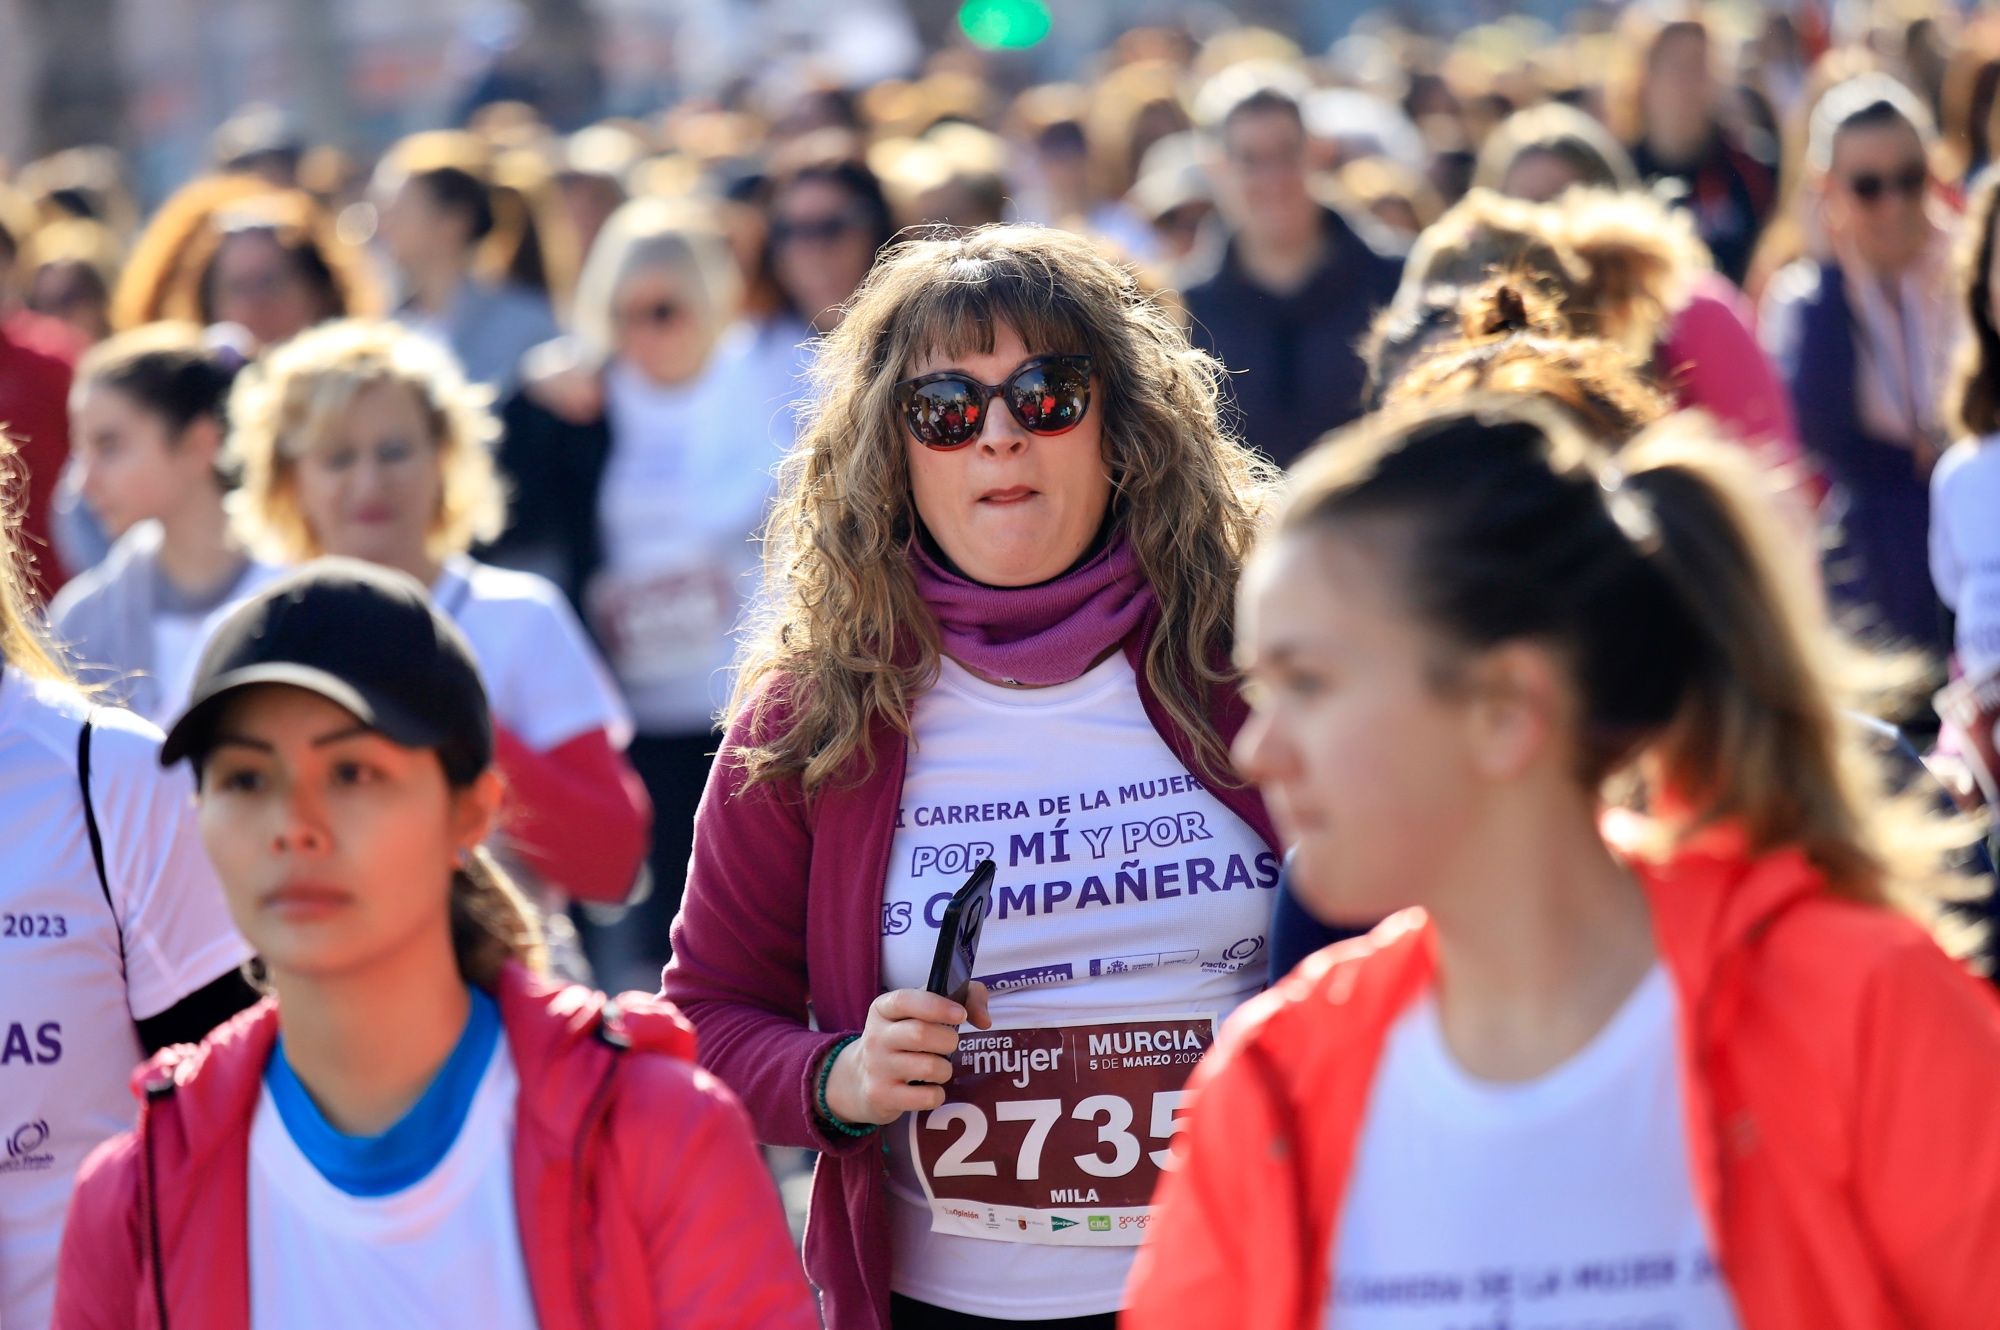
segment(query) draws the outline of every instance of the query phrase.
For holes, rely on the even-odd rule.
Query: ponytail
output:
[[[491,991],[505,962],[514,961],[539,974],[548,968],[544,938],[534,907],[484,848],[475,848],[453,875],[450,900],[453,949],[461,975],[468,983]]]
[[[1596,438],[1618,445],[1668,414],[1674,407],[1652,378],[1649,367],[1616,342],[1573,334],[1555,292],[1529,271],[1499,275],[1458,294],[1459,337],[1433,340],[1404,361],[1391,381],[1382,386],[1382,404],[1393,407],[1461,400],[1469,393],[1485,392],[1543,398],[1561,404]]]
[[[1425,413],[1382,416],[1353,428],[1301,467],[1281,530],[1319,530],[1361,521],[1389,522],[1409,535],[1401,573],[1407,603],[1460,654],[1528,638],[1552,645],[1573,668],[1580,720],[1579,777],[1599,790],[1624,777],[1665,844],[1720,823],[1739,829],[1753,854],[1795,847],[1818,868],[1833,893],[1869,905],[1896,903],[1937,929],[1947,877],[1939,870],[1957,828],[1891,792],[1864,728],[1846,714],[1892,689],[1915,690],[1917,667],[1845,644],[1826,619],[1806,551],[1794,549],[1750,459],[1719,441],[1700,417],[1678,417],[1648,430],[1614,458],[1536,403],[1478,395]]]

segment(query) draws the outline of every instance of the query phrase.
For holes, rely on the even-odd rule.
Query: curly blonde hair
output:
[[[487,390],[469,384],[450,353],[432,342],[393,323],[341,319],[307,331],[243,372],[230,396],[228,452],[243,476],[233,515],[240,536],[263,556],[281,562],[303,561],[324,552],[296,499],[296,460],[319,445],[363,390],[382,384],[398,385],[413,393],[425,411],[441,474],[441,499],[426,537],[426,553],[439,560],[496,537],[505,525],[506,495],[492,461],[492,445],[499,432]]]
[[[1178,321],[1134,276],[1080,236],[1038,227],[996,224],[959,237],[909,240],[884,255],[816,356],[814,405],[787,463],[763,540],[769,594],[744,650],[729,714],[749,717],[750,739],[735,753],[750,783],[796,778],[808,793],[831,778],[872,772],[871,727],[883,721],[909,736],[913,701],[935,681],[940,647],[938,625],[917,590],[905,553],[917,529],[903,426],[893,403],[894,386],[927,356],[991,351],[1000,324],[1013,329],[1031,353],[1074,352],[1092,356],[1105,459],[1113,478],[1112,520],[1126,535],[1157,597],[1160,619],[1144,663],[1148,681],[1177,725],[1195,739],[1200,764],[1218,778],[1229,771],[1225,747],[1208,719],[1207,694],[1236,680],[1229,663],[1235,583],[1272,491],[1274,472],[1223,426],[1219,406],[1220,364],[1190,345]],[[781,695],[789,717],[782,726],[768,723],[767,706]]]

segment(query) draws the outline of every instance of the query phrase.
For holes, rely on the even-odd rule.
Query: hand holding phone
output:
[[[827,1104],[843,1122],[888,1124],[906,1112],[933,1109],[945,1102],[944,1082],[950,1080],[960,1024],[970,1023],[981,1030],[992,1026],[984,986],[971,978],[997,868],[989,859],[977,866],[946,908],[926,990],[902,989],[882,994],[872,1003],[859,1039],[842,1048],[827,1074]]]

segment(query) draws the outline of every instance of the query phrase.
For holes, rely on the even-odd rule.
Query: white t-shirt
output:
[[[1507,1325],[1559,1330],[1643,1327],[1647,1330],[1731,1330],[1737,1323],[1693,1191],[1676,1048],[1674,994],[1664,969],[1657,964],[1603,1030],[1579,1054],[1535,1081],[1510,1085],[1477,1080],[1461,1070],[1444,1041],[1434,994],[1421,997],[1393,1026],[1380,1060],[1342,1213],[1326,1322],[1330,1330],[1445,1330],[1449,1327]]]
[[[168,729],[186,707],[203,649],[232,612],[292,570],[286,566],[253,559],[227,599],[190,623],[183,616],[161,615],[154,620],[156,675],[159,681],[157,723]]]
[[[49,1322],[61,1227],[76,1170],[90,1149],[135,1122],[136,1104],[127,1082],[142,1053],[133,1021],[159,1014],[245,961],[249,949],[235,931],[197,831],[187,767],[160,770],[158,729],[127,711],[91,706],[75,689],[0,670],[0,876],[0,1322],[9,1330],[38,1330]],[[92,716],[91,789],[116,916],[107,905],[88,842],[77,764],[78,738],[85,715]]]
[[[1957,615],[1956,648],[1965,673],[1975,677],[2000,666],[2000,440],[1962,441],[1947,451],[1932,473],[1931,488],[1930,566],[1939,599]]]
[[[158,677],[172,679],[191,678],[199,652],[206,640],[205,633],[209,621],[208,612],[191,614],[163,613],[155,617],[151,625],[153,657]],[[185,701],[184,695],[175,698],[169,708],[147,718],[164,727],[172,724]]]
[[[1118,652],[1077,680],[1049,688],[1015,689],[988,683],[946,658],[936,685],[916,704],[912,745],[884,896],[882,978],[885,990],[925,987],[943,908],[980,858],[994,858],[999,871],[974,970],[990,989],[996,1026],[1034,1025],[1090,1017],[1121,1019],[1198,1012],[1220,1019],[1263,986],[1267,932],[1279,862],[1256,834],[1186,771],[1144,714],[1132,665]],[[907,1118],[884,1129],[890,1156],[895,1290],[908,1297],[978,1315],[1030,1320],[1116,1311],[1135,1248],[1035,1245],[932,1231],[932,1212],[911,1163]]]
[[[347,1330],[351,1327],[477,1326],[482,1330],[534,1330],[537,1325],[521,1247],[512,1178],[512,1149],[518,1082],[503,1036],[496,1044],[458,1134],[435,1167],[413,1185],[379,1198],[351,1196],[325,1179],[289,1134],[268,1089],[260,1095],[249,1142],[248,1209],[251,1321],[252,1330]]]
[[[536,752],[549,751],[584,734],[607,730],[614,747],[623,748],[632,736],[632,721],[616,686],[566,599],[551,582],[535,574],[496,568],[462,556],[449,559],[431,592],[434,604],[462,629],[475,654],[495,720]]]
[[[586,593],[591,622],[643,731],[663,735],[705,733],[727,697],[736,630],[759,585],[760,549],[753,539],[775,486],[774,472],[794,434],[790,404],[797,387],[753,342],[749,329],[739,327],[724,338],[699,380],[672,388],[649,384],[620,363],[606,374],[606,408],[612,446],[598,494],[604,558]]]

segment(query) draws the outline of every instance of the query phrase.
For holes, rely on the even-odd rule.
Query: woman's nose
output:
[[[315,799],[300,793],[294,793],[284,800],[283,817],[275,836],[273,848],[280,854],[316,855],[324,852],[330,841],[323,812]]]

